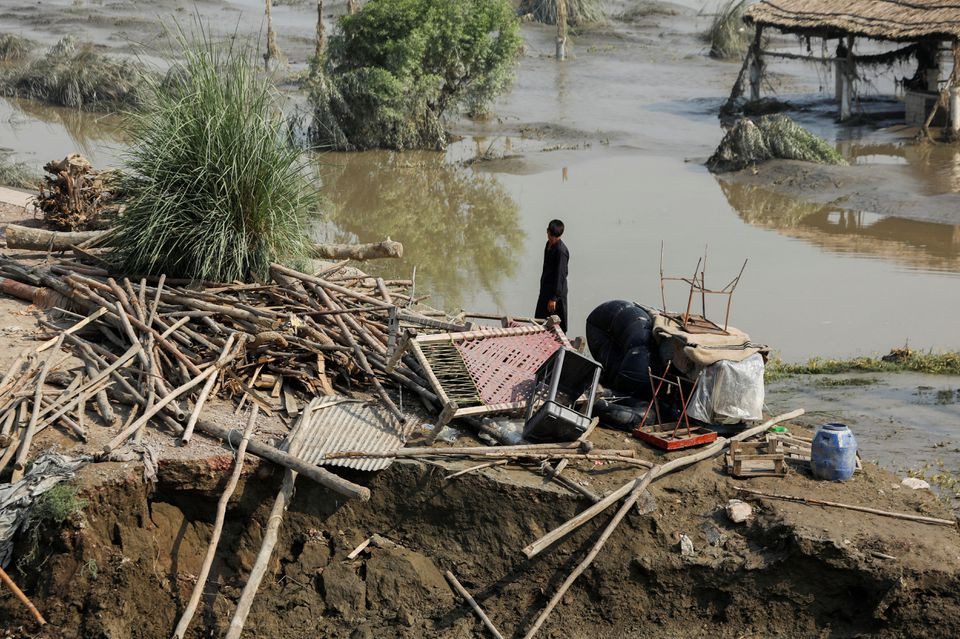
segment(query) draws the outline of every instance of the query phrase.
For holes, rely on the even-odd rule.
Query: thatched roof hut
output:
[[[740,75],[724,110],[729,110],[742,93],[744,80],[749,79],[750,101],[758,100],[766,58],[800,59],[821,64],[833,63],[836,77],[836,96],[841,121],[851,117],[856,100],[857,67],[868,65],[883,65],[915,58],[917,65],[915,77],[903,80],[906,121],[920,125],[926,132],[938,110],[950,113],[950,126],[955,135],[960,134],[960,0],[759,0],[745,12],[744,21],[756,28],[756,34]],[[803,37],[838,41],[835,56],[804,55],[763,49],[760,34],[766,28]],[[854,48],[856,38],[901,43],[898,49],[877,54],[861,55]],[[942,60],[943,45],[952,44],[954,61]]]
[[[783,32],[817,37],[836,38],[849,35],[889,41],[915,41],[921,39],[952,40],[960,37],[960,4],[955,0],[761,0],[747,10],[743,20],[749,23],[773,27]]]

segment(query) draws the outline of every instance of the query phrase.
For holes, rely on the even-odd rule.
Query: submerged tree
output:
[[[125,210],[118,220],[114,257],[119,267],[138,274],[163,273],[172,276],[221,281],[267,277],[270,262],[304,255],[307,248],[307,217],[317,208],[318,196],[298,150],[293,148],[270,81],[258,73],[255,50],[218,46],[205,37],[198,43],[188,43],[181,37],[180,65],[174,67],[163,82],[151,83],[146,109],[131,116],[130,146],[126,156],[125,177],[121,190],[128,195]]]
[[[314,113],[310,134],[314,144],[345,150],[376,148],[443,148],[447,142],[441,119],[450,112],[462,111],[475,116],[486,112],[494,97],[510,87],[513,67],[520,45],[518,23],[509,0],[372,0],[356,13],[342,17],[338,34],[330,39],[327,64],[318,66],[312,78],[311,97]]]

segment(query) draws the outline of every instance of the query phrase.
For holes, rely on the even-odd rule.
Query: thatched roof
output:
[[[849,34],[885,40],[899,41],[932,38],[950,39],[960,37],[960,0],[761,0],[747,10],[744,20],[760,25],[771,26],[785,32],[832,37]]]

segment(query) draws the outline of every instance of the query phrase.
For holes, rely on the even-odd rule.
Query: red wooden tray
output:
[[[633,436],[663,450],[676,450],[710,443],[717,439],[717,433],[707,428],[699,426],[691,426],[689,435],[685,426],[676,429],[676,436],[673,435],[676,424],[660,424],[644,429],[638,428],[633,430]]]

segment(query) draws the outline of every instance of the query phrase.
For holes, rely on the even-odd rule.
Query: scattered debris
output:
[[[742,523],[749,519],[753,513],[753,508],[749,504],[737,499],[730,499],[725,506],[725,511],[729,519],[734,523]]]
[[[679,542],[678,546],[680,554],[683,556],[693,556],[695,552],[693,543],[690,537],[685,534],[681,534],[679,538]]]
[[[914,490],[923,489],[930,489],[930,484],[925,480],[913,477],[907,477],[902,480],[901,484],[906,487]]]

